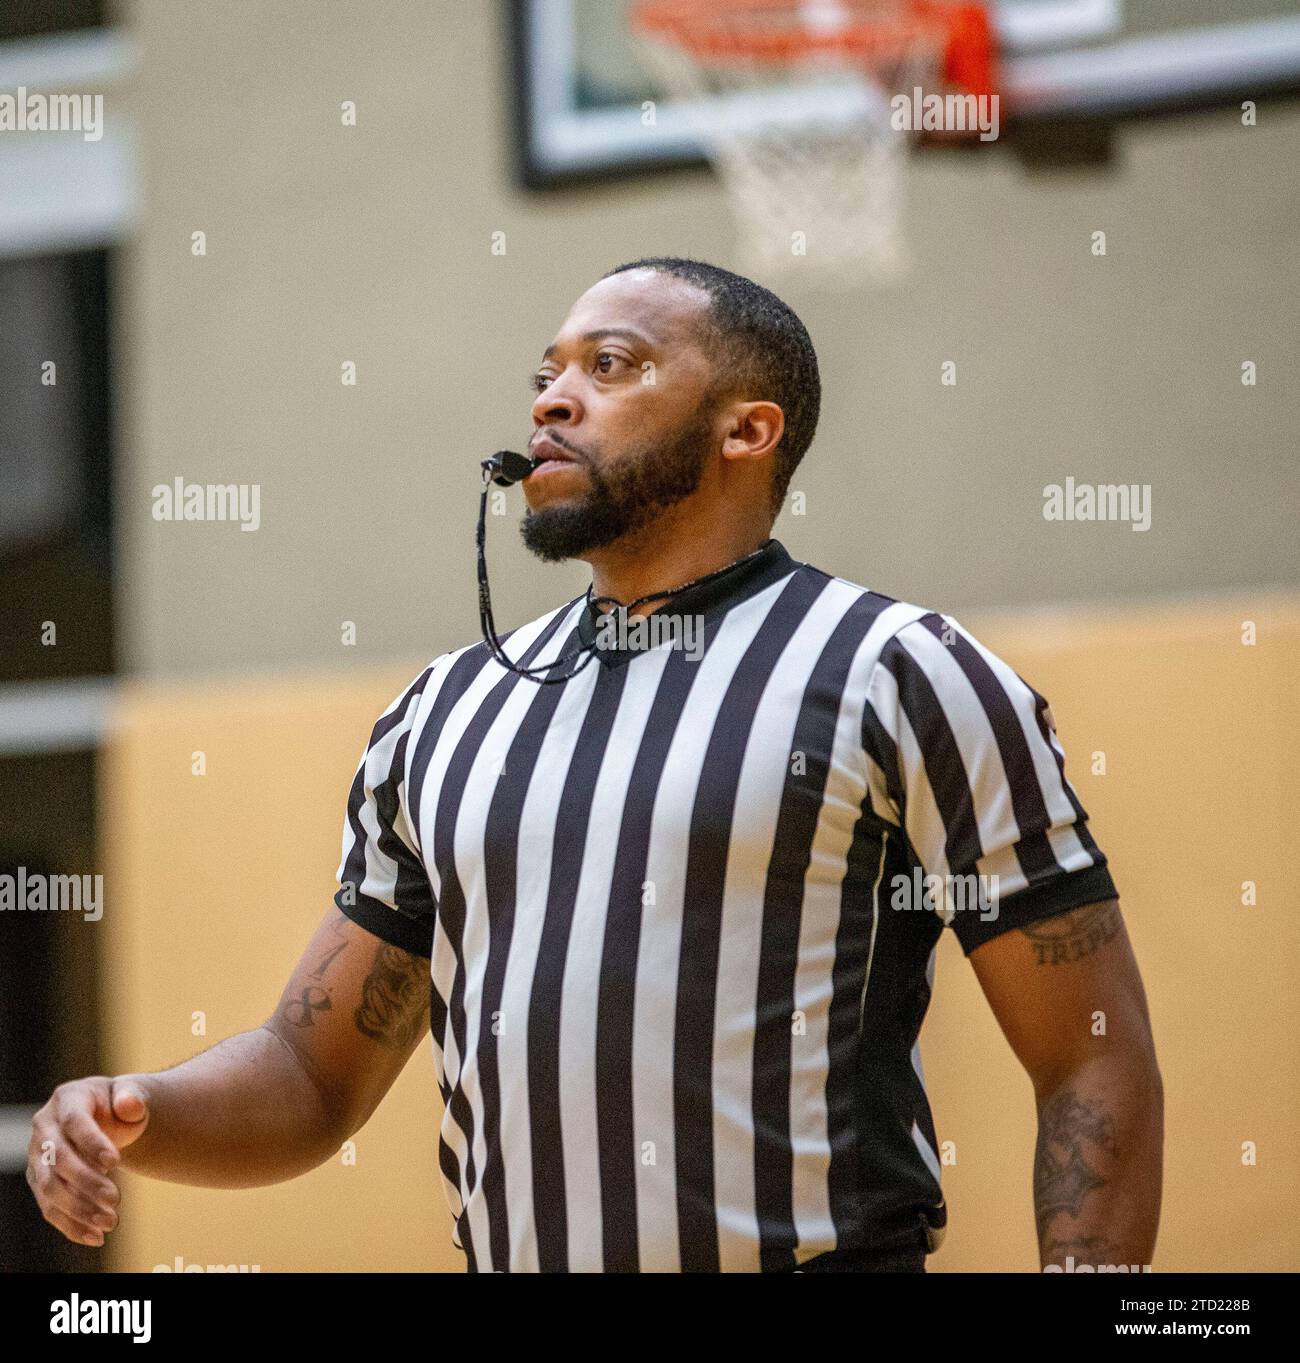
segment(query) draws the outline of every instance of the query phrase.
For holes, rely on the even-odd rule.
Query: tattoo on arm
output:
[[[1053,1221],[1062,1214],[1075,1220],[1081,1216],[1087,1196],[1106,1187],[1108,1178],[1097,1170],[1103,1160],[1110,1164],[1117,1156],[1114,1120],[1099,1102],[1082,1098],[1073,1089],[1063,1087],[1045,1102],[1040,1112],[1034,1171],[1034,1198],[1039,1237],[1045,1263],[1063,1254],[1083,1250],[1090,1263],[1107,1248],[1104,1240],[1064,1228],[1059,1236],[1051,1234]]]
[[[376,952],[372,967],[362,987],[362,1001],[355,1014],[356,1027],[362,1034],[383,1044],[403,1048],[422,1035],[428,1020],[431,986],[427,963],[421,958],[387,944],[382,944]]]
[[[318,981],[322,980],[333,962],[346,948],[349,942],[348,921],[341,913],[330,922],[330,930],[339,939],[337,945],[333,945],[326,951],[316,969],[311,972],[309,978]]]
[[[298,997],[288,1001],[282,1010],[284,1018],[293,1026],[303,1029],[314,1026],[316,1013],[331,1011],[331,995],[321,984],[330,966],[348,945],[348,920],[340,913],[330,923],[330,932],[339,939],[337,945],[332,945],[326,950],[316,968],[306,978],[318,982],[304,987]]]
[[[1118,902],[1114,899],[1083,906],[1030,924],[1021,929],[1023,935],[1033,941],[1038,966],[1066,964],[1088,957],[1113,939],[1119,932],[1122,921]]]
[[[431,985],[427,961],[386,944],[380,944],[361,990],[362,1000],[353,1015],[358,1032],[382,1044],[404,1047],[421,1035],[427,1023]],[[283,1005],[282,1016],[293,1026],[302,1030],[314,1026],[318,1015],[332,1010],[332,990],[323,983],[333,963],[355,940],[347,918],[341,913],[330,927],[338,942],[328,946],[306,978],[311,981]]]
[[[299,1028],[308,1028],[314,1025],[315,1013],[329,1011],[331,1007],[330,994],[324,989],[315,985],[310,985],[303,989],[298,998],[289,1000],[283,1008],[283,1014],[287,1021]]]

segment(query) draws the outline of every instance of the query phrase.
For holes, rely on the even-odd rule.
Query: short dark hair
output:
[[[696,285],[708,293],[712,302],[706,314],[712,333],[707,339],[718,354],[716,394],[739,394],[750,400],[775,401],[783,411],[786,426],[775,453],[776,460],[772,489],[772,515],[779,513],[795,470],[812,442],[819,417],[821,388],[816,354],[808,332],[794,311],[771,291],[743,276],[701,261],[667,256],[639,258],[610,270],[604,278],[637,268],[653,269]]]

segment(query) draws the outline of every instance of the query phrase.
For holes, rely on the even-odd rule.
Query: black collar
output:
[[[755,555],[715,578],[679,593],[652,614],[658,621],[656,639],[666,637],[661,631],[682,628],[683,617],[692,616],[707,623],[791,572],[797,566],[780,541],[769,539]],[[598,644],[598,631],[603,615],[589,599],[582,611],[577,626],[579,640],[585,646],[595,645],[597,660],[608,666],[618,665],[645,651],[645,647],[612,648]],[[629,616],[629,625],[642,618],[652,618]],[[645,646],[653,647],[653,640]]]

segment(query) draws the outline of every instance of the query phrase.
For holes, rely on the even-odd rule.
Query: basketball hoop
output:
[[[814,274],[832,282],[885,280],[899,275],[906,262],[899,233],[905,161],[916,130],[907,111],[894,112],[893,95],[929,94],[991,95],[995,87],[992,32],[984,5],[940,0],[635,0],[630,17],[648,62],[672,94],[699,109],[704,146],[724,182],[741,229],[743,250],[755,272]]]

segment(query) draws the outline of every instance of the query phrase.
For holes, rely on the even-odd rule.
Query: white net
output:
[[[751,273],[801,276],[825,284],[885,282],[901,275],[907,262],[901,230],[905,168],[912,134],[896,127],[890,97],[931,79],[941,62],[937,38],[907,27],[901,6],[874,2],[865,8],[881,20],[880,39],[868,51],[811,49],[774,55],[760,42],[764,56],[745,51],[744,32],[722,52],[707,51],[674,35],[642,34],[641,44],[646,62],[674,97],[691,103],[703,143],[727,191],[738,226],[741,252]],[[800,31],[821,36],[864,16],[863,0],[709,9],[707,0],[700,0],[714,34],[725,23],[774,26],[798,48]],[[897,31],[882,22],[899,17]]]

